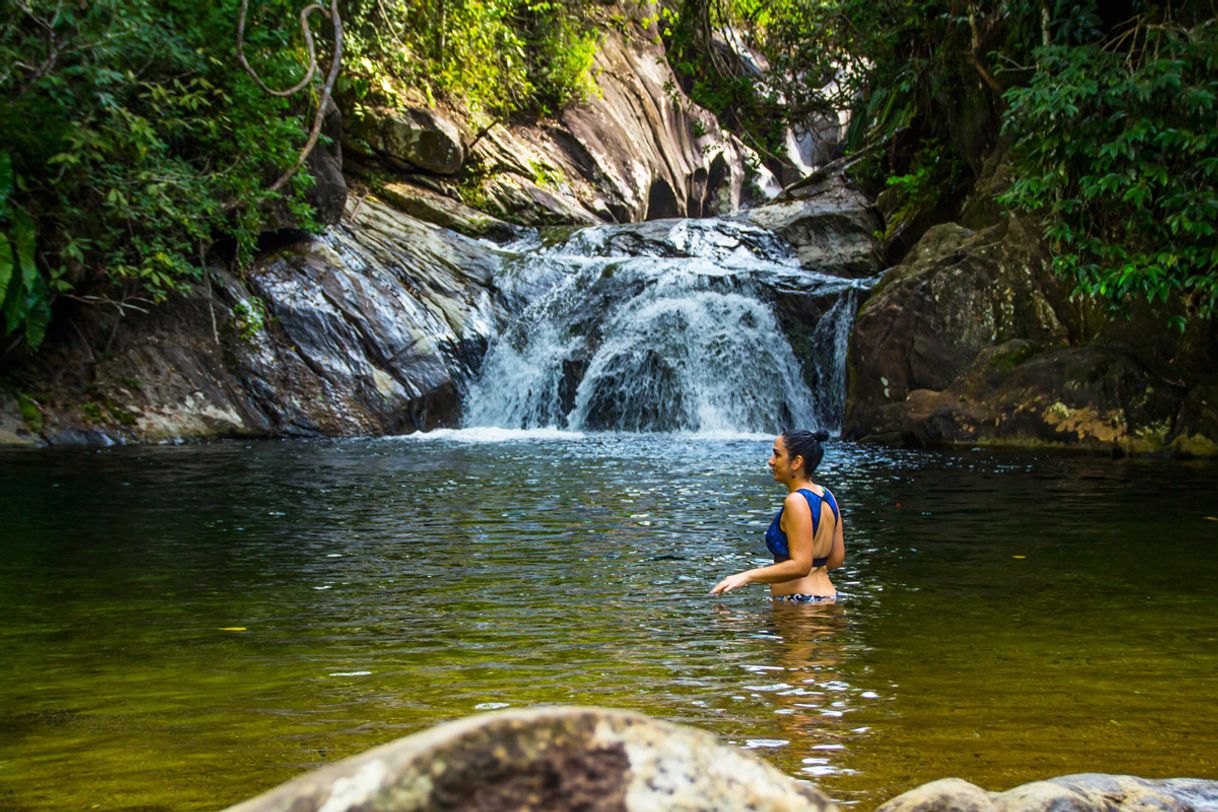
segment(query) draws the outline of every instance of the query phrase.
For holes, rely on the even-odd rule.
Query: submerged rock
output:
[[[820,790],[793,781],[758,758],[722,744],[708,733],[626,712],[597,708],[557,707],[492,713],[455,721],[391,743],[296,779],[263,795],[230,808],[229,812],[340,812],[373,809],[404,811],[432,809],[571,812],[641,812],[653,810],[768,810],[772,812],[831,812],[837,808]]]
[[[1059,777],[1025,784],[1003,792],[988,792],[966,781],[956,778],[943,779],[926,784],[894,798],[879,807],[876,812],[1131,812],[1145,810],[1164,812],[1195,812],[1218,809],[1218,782],[1196,779],[1174,779],[1150,780],[1130,776],[1087,773]]]

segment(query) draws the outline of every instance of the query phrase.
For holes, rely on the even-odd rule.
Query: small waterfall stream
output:
[[[762,229],[725,219],[667,221],[581,229],[557,244],[517,244],[519,256],[500,285],[517,306],[518,315],[491,344],[479,377],[466,392],[466,426],[660,432],[773,432],[787,426],[841,427],[845,350],[860,290],[871,282],[824,276],[801,269],[788,245]],[[796,317],[811,357],[798,358],[787,335],[797,301],[820,305],[802,308],[817,315],[814,325]]]

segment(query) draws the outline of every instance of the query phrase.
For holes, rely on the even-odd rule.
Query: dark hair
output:
[[[822,460],[824,452],[823,443],[829,439],[828,431],[820,430],[813,432],[797,429],[786,429],[781,434],[789,459],[798,456],[802,456],[804,460],[804,474],[810,477]]]

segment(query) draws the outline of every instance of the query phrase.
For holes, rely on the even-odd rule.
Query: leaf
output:
[[[44,338],[52,316],[49,297],[45,291],[45,283],[37,287],[39,288],[30,295],[33,301],[25,321],[25,337],[27,346],[36,350],[41,344]]]
[[[7,235],[0,231],[0,306],[4,303],[12,275],[14,264],[12,253]]]
[[[18,209],[14,211],[13,222],[13,233],[16,257],[26,289],[32,292],[39,277],[35,261],[36,227],[31,216],[23,210]]]
[[[7,202],[9,197],[12,192],[14,183],[14,175],[10,153],[6,152],[0,152],[0,212],[3,212],[7,207]],[[0,295],[0,301],[2,301],[2,295]]]

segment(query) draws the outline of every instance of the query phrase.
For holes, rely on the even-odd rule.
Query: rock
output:
[[[323,121],[322,133],[327,138],[319,141],[306,159],[304,167],[315,181],[305,194],[306,201],[314,210],[313,220],[317,223],[323,225],[336,223],[341,218],[347,199],[347,186],[343,171],[341,141],[343,133],[342,116],[337,106],[331,100]],[[289,209],[283,196],[275,198],[263,208],[268,221],[264,227],[265,232],[290,231],[299,231],[303,226]]]
[[[1156,452],[1168,445],[1181,392],[1153,375],[1133,357],[1112,348],[1092,346],[1048,350],[1030,342],[1015,340],[980,353],[971,367],[960,378],[941,391],[922,389],[911,391],[902,402],[881,408],[875,434],[896,434],[919,445],[958,444],[991,444],[1026,447],[1055,446],[1122,454]]]
[[[977,233],[952,223],[932,227],[902,264],[888,271],[858,312],[849,348],[847,405],[844,431],[853,438],[882,432],[881,425],[892,425],[891,415],[880,421],[880,409],[903,402],[913,390],[943,391],[967,369],[982,350],[1019,338],[1044,346],[1067,346],[1075,316],[1062,303],[1066,293],[1048,268],[1048,257],[1034,230],[1021,220],[1011,219]]]
[[[1196,328],[1189,342],[1172,341],[1165,350],[1158,337],[1135,341],[1104,321],[1096,328],[1094,312],[1067,303],[1064,285],[1049,270],[1049,262],[1034,225],[1023,219],[1009,218],[977,232],[954,223],[931,227],[902,264],[890,270],[860,309],[850,341],[845,436],[857,439],[896,440],[921,445],[955,444],[1069,448],[1118,454],[1171,452],[1189,456],[1218,455],[1218,392],[1206,385],[1189,387],[1184,380],[1206,379],[1195,370],[1205,363],[1206,329]],[[1131,328],[1138,336],[1166,318],[1156,312],[1133,319]]]
[[[876,812],[1136,812],[1155,810],[1162,812],[1194,812],[1218,807],[1218,782],[1195,779],[1150,780],[1130,776],[1087,773],[1071,775],[1025,784],[1003,792],[988,792],[963,780],[952,778],[931,782],[894,798],[879,807]]]
[[[1201,385],[1190,390],[1181,403],[1179,416],[1176,422],[1171,440],[1171,446],[1174,451],[1184,456],[1209,457],[1218,456],[1218,386],[1210,385]]]
[[[259,266],[250,276],[250,289],[265,309],[264,329],[251,330],[240,340],[230,342],[230,367],[269,417],[277,433],[381,434],[456,425],[460,414],[458,386],[476,370],[498,316],[491,286],[498,259],[486,246],[399,213],[372,197],[351,204],[346,219],[323,239],[302,243]]]
[[[761,809],[782,812],[837,810],[821,791],[797,783],[757,758],[721,744],[709,733],[653,720],[641,715],[599,708],[557,707],[504,711],[462,719],[396,741],[283,784],[261,796],[229,808],[229,812],[291,812],[391,809],[401,812],[437,809],[570,812],[640,812],[654,810],[734,810]]]
[[[876,812],[993,812],[994,807],[990,799],[990,793],[966,781],[956,778],[945,778],[925,784],[891,799],[877,808]]]
[[[486,238],[498,241],[509,240],[520,236],[520,228],[472,208],[452,198],[414,184],[390,182],[378,187],[377,194],[398,210],[418,219],[447,228],[469,237]]]
[[[603,37],[593,70],[601,93],[584,103],[567,107],[553,120],[489,128],[472,146],[466,193],[467,202],[512,222],[528,225],[623,223],[672,217],[726,214],[758,196],[753,187],[767,187],[771,195],[778,191],[768,172],[745,167],[751,152],[733,136],[722,131],[713,115],[692,104],[680,91],[660,47],[637,31],[629,37],[615,31]]]
[[[800,187],[798,191],[773,202],[745,210],[735,217],[777,234],[793,246],[802,268],[827,275],[855,278],[874,275],[882,269],[882,257],[876,234],[881,226],[879,218],[859,191],[851,187],[841,175],[833,175],[821,182]]]
[[[323,238],[305,240],[263,259],[243,280],[219,274],[213,301],[202,290],[115,323],[77,321],[94,345],[109,341],[109,352],[95,356],[70,333],[49,340],[30,379],[40,380],[39,398],[46,420],[39,439],[51,443],[173,442],[211,437],[382,434],[456,425],[460,416],[459,387],[471,376],[502,313],[492,281],[500,259],[493,247],[399,213],[374,197],[350,201],[344,221]]]
[[[32,446],[41,445],[42,441],[38,434],[31,430],[29,422],[24,413],[26,409],[37,408],[30,400],[24,408],[20,396],[0,388],[0,446]],[[41,422],[40,412],[36,419]]]
[[[379,108],[367,110],[350,120],[347,147],[356,152],[382,160],[391,166],[405,171],[422,170],[443,175],[453,175],[461,169],[465,159],[465,151],[461,129],[454,121],[439,111],[416,107],[405,107],[393,109]]]
[[[334,103],[330,102],[323,123],[322,133],[327,137],[329,143],[319,142],[307,159],[306,165],[315,182],[308,192],[309,203],[314,209],[317,222],[323,224],[333,224],[339,222],[345,209],[347,198],[347,186],[343,171],[342,149],[341,145],[343,132],[341,111]]]

